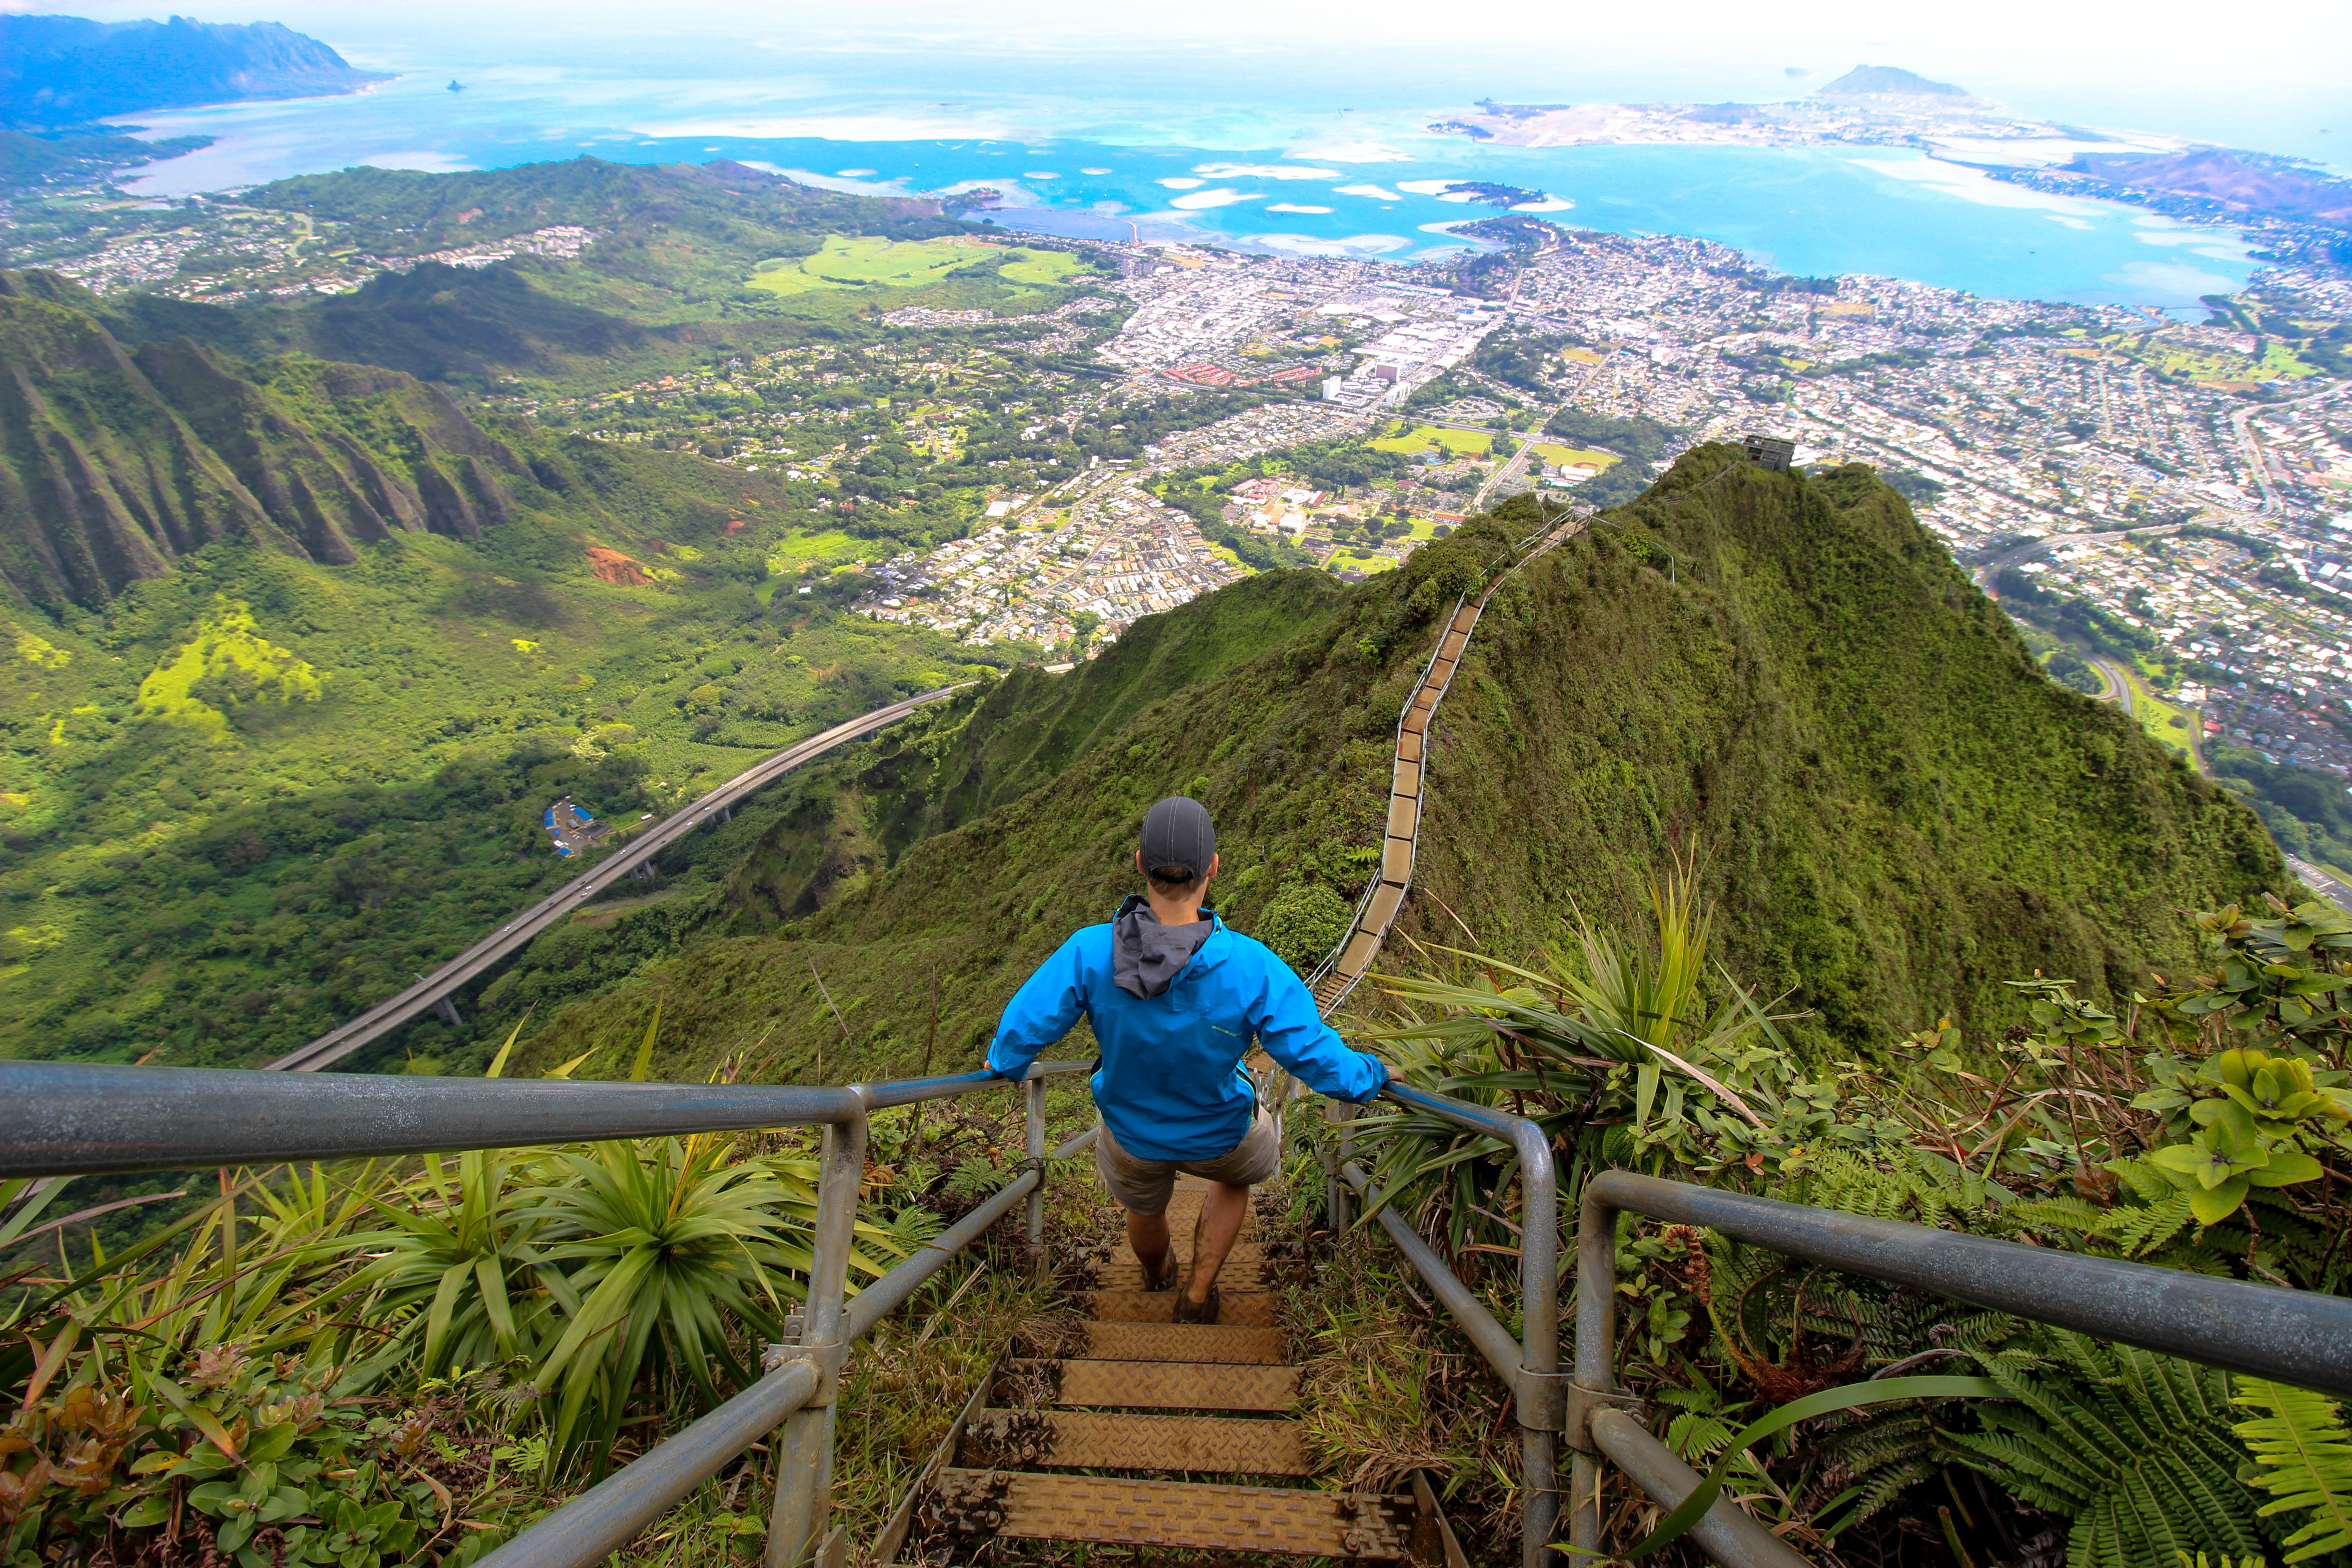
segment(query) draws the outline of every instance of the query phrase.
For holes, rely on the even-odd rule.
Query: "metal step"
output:
[[[1282,1331],[1271,1327],[1100,1321],[1083,1324],[1088,1361],[1152,1361],[1171,1363],[1281,1365],[1287,1360]]]
[[[1265,1261],[1265,1243],[1239,1239],[1227,1252],[1227,1266],[1245,1263],[1257,1264]],[[1190,1264],[1192,1253],[1192,1241],[1190,1226],[1171,1233],[1171,1247],[1181,1262]],[[1110,1257],[1106,1266],[1132,1268],[1140,1270],[1140,1264],[1131,1250],[1122,1241]]]
[[[1287,1411],[1297,1404],[1299,1374],[1296,1367],[1281,1365],[1231,1365],[1150,1362],[1013,1360],[1005,1363],[998,1379],[997,1399],[1006,1405],[1021,1404],[1045,1406],[1102,1406],[1188,1410]]]
[[[963,1467],[1001,1469],[1041,1467],[1265,1476],[1305,1476],[1313,1471],[1303,1440],[1303,1424],[1293,1420],[1189,1415],[1155,1415],[990,1407],[976,1414],[967,1422],[957,1461]]]
[[[1094,1320],[1108,1322],[1173,1323],[1178,1290],[1157,1291],[1098,1289],[1081,1293],[1090,1304]],[[1226,1293],[1221,1296],[1218,1325],[1269,1327],[1279,1322],[1278,1303],[1274,1296],[1263,1292]]]
[[[1387,1561],[1404,1558],[1412,1526],[1412,1505],[1401,1500],[1327,1491],[954,1468],[941,1471],[923,1511],[929,1529],[949,1533]]]
[[[1265,1289],[1265,1266],[1261,1262],[1238,1260],[1229,1257],[1218,1274],[1218,1285],[1229,1294],[1235,1291],[1255,1292]],[[1101,1290],[1140,1291],[1144,1286],[1144,1270],[1139,1262],[1115,1260],[1097,1268],[1093,1285]],[[1189,1256],[1181,1260],[1189,1264]]]

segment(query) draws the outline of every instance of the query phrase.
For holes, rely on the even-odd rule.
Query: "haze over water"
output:
[[[1899,149],[1659,146],[1505,149],[1426,132],[1428,121],[1494,89],[1489,78],[1287,73],[1281,55],[1174,50],[1154,64],[1127,51],[979,55],[947,47],[793,49],[768,38],[676,37],[622,60],[589,43],[555,40],[534,60],[505,37],[493,62],[461,30],[369,50],[336,39],[356,63],[404,74],[367,94],[140,116],[150,134],[210,133],[214,148],[154,166],[137,188],[178,195],[362,163],[434,170],[496,167],[587,153],[624,163],[742,161],[835,188],[881,195],[990,187],[1003,194],[1007,226],[1106,237],[1202,240],[1263,251],[1414,259],[1460,249],[1447,227],[1496,211],[1439,195],[1443,180],[1489,181],[1549,197],[1528,209],[1576,226],[1717,238],[1759,264],[1802,276],[1857,272],[1908,279],[1992,297],[2196,310],[2198,296],[2235,291],[2257,264],[2233,232],[2187,226],[2116,205],[2042,195]],[[1780,86],[1790,96],[1822,78]]]

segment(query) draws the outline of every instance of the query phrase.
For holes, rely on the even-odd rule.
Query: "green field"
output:
[[[875,236],[849,236],[828,235],[817,253],[798,258],[770,258],[761,262],[746,281],[752,287],[787,296],[814,291],[881,288],[914,290],[941,283],[960,268],[986,265],[1003,258],[998,273],[1006,282],[1040,289],[1062,286],[1071,276],[1088,270],[1086,262],[1066,252],[1045,250],[1020,250],[950,238],[896,241]]]
[[[1552,443],[1539,443],[1533,449],[1533,454],[1543,462],[1557,466],[1574,463],[1590,464],[1604,470],[1622,459],[1615,454],[1589,449],[1573,448]]]
[[[1372,449],[1405,453],[1441,449],[1450,457],[1486,456],[1492,450],[1492,437],[1488,433],[1420,426],[1406,434],[1389,436],[1367,443]]]
[[[938,283],[957,268],[987,259],[987,253],[977,247],[947,239],[897,241],[872,236],[846,237],[828,234],[816,254],[798,258],[773,258],[761,262],[748,281],[751,286],[785,295],[824,289],[879,287],[915,289]]]

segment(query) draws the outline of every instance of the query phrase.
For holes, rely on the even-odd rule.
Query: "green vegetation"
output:
[[[2352,1021],[2340,1005],[2352,919],[2319,904],[2221,910],[2190,919],[2201,979],[2134,988],[2117,1011],[2084,1000],[2063,979],[2011,982],[2026,1019],[2000,1033],[1963,1034],[1948,1017],[1830,1068],[1792,1048],[1793,1009],[1713,963],[1725,931],[1685,860],[1653,886],[1641,928],[1581,927],[1515,963],[1495,952],[1431,951],[1395,965],[1372,1033],[1415,1082],[1534,1116],[1563,1150],[1562,1216],[1574,1215],[1580,1173],[1612,1166],[2054,1248],[2338,1293],[2352,1272],[2336,1244],[2348,1213],[2324,1163],[2352,1149],[2352,1089],[2337,1068]],[[1621,1377],[1675,1414],[1664,1436],[1686,1461],[1727,1467],[1754,1510],[1797,1542],[1869,1561],[1925,1524],[1958,1555],[1990,1561],[2036,1535],[2073,1568],[2154,1562],[2188,1547],[2317,1558],[2352,1538],[2352,1452],[2336,1406],[2315,1396],[1810,1266],[1700,1231],[1626,1218],[1618,1243]],[[1355,1125],[1395,1204],[1495,1302],[1513,1289],[1517,1168],[1507,1154],[1430,1117],[1373,1113]],[[1810,1421],[1769,1448],[1733,1433],[1755,1415],[1801,1400],[1886,1399],[1885,1380],[1926,1358],[1981,1379],[1874,1413]],[[1425,1423],[1339,1396],[1355,1451],[1385,1453]],[[1482,1502],[1475,1406],[1429,1444]]]
[[[1726,953],[1769,994],[1791,989],[1806,1048],[1851,1054],[1917,1019],[1949,1014],[1978,1029],[2014,1008],[1998,978],[2042,968],[2116,989],[2188,961],[2172,911],[2216,886],[2236,897],[2284,884],[2274,850],[2252,815],[2157,749],[2121,713],[2047,681],[2004,619],[1865,468],[1807,479],[1764,475],[1712,447],[1688,457],[1632,516],[1555,552],[1501,593],[1454,686],[1406,938],[1534,944],[1577,917],[1612,922],[1638,902],[1648,868],[1694,837],[1707,846],[1706,887],[1722,903]],[[964,817],[911,770],[960,744],[961,710],[931,713],[881,752],[814,773],[802,788],[824,806],[792,822],[762,854],[805,870],[738,909],[769,932],[692,943],[622,989],[672,996],[683,1072],[733,1037],[747,1009],[769,1014],[802,1056],[836,1029],[816,994],[811,963],[845,996],[866,1071],[907,1065],[927,1029],[929,975],[940,974],[941,1064],[968,1062],[1013,984],[1066,933],[1116,904],[1134,814],[1161,793],[1192,793],[1218,814],[1227,868],[1214,896],[1229,921],[1253,930],[1278,894],[1303,882],[1351,901],[1376,858],[1394,719],[1442,615],[1535,517],[1520,499],[1345,593],[1335,612],[1122,720],[1125,726],[980,816]],[[882,763],[917,787],[888,804],[889,820],[939,823],[827,872],[825,849],[871,812],[859,780]],[[616,1037],[603,1007],[542,1015],[530,1059],[559,1061]],[[1171,612],[1171,627],[1213,615],[1253,583]],[[1031,700],[1010,681],[995,702]]]
[[[32,1228],[73,1184],[55,1185],[0,1224],[9,1270],[0,1302],[0,1384],[13,1406],[0,1458],[0,1544],[12,1562],[135,1561],[175,1545],[239,1568],[369,1568],[412,1562],[465,1568],[627,1458],[755,1379],[758,1348],[804,1289],[815,1138],[798,1131],[466,1154],[450,1160],[224,1173],[219,1194],[128,1249],[85,1242],[89,1211]],[[866,1341],[844,1377],[835,1507],[860,1539],[872,1534],[943,1431],[970,1381],[1047,1294],[1010,1256],[984,1243],[934,1279]],[[853,1293],[1015,1174],[1020,1101],[1010,1093],[874,1120],[868,1186],[849,1280]],[[727,1564],[763,1532],[774,1479],[768,1448],[758,1447],[689,1499],[626,1561]],[[1096,1245],[1106,1229],[1089,1194],[1063,1180],[1049,1185],[1049,1235],[1063,1244]],[[1052,1092],[1048,1123],[1058,1141],[1093,1118],[1082,1089]],[[0,1184],[0,1206],[29,1195],[15,1180]],[[44,1268],[24,1246],[37,1237],[56,1259]]]
[[[993,276],[1019,286],[1006,295],[1007,302],[1033,297],[1036,288],[1055,288],[1093,272],[1089,263],[1066,252],[1013,250],[961,237],[904,241],[872,236],[847,237],[828,234],[817,252],[797,258],[781,257],[761,259],[748,280],[751,287],[785,296],[823,289],[920,289],[960,276]]]
[[[1493,448],[1494,437],[1490,433],[1421,425],[1404,432],[1400,421],[1381,437],[1365,442],[1372,450],[1410,454],[1436,451],[1451,456],[1487,456]]]

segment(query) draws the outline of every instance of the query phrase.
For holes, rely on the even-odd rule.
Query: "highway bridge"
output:
[[[843,744],[873,732],[971,683],[962,682],[898,701],[835,726],[771,756],[632,838],[621,849],[472,945],[429,975],[358,1017],[268,1066],[266,1070],[309,1072],[333,1065],[448,999],[583,906],[595,893],[644,865],[677,839],[712,819],[730,816],[733,806],[795,768]]]

